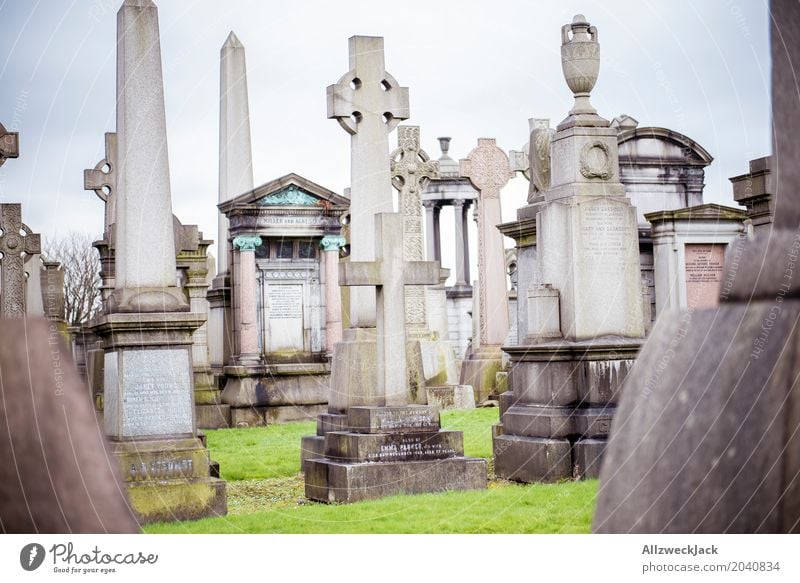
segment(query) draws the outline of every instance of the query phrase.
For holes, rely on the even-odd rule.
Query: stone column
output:
[[[253,188],[252,156],[245,51],[244,47],[232,30],[220,51],[220,111],[219,134],[219,202],[225,202]],[[219,212],[217,247],[218,274],[222,275],[228,273],[228,218]]]
[[[176,256],[171,198],[157,6],[150,0],[125,0],[117,15],[117,141],[119,161],[116,178],[114,236],[116,256],[115,287],[106,304],[106,314],[93,321],[92,329],[104,343],[104,422],[112,452],[128,488],[130,504],[141,522],[193,519],[226,513],[226,482],[210,476],[208,452],[197,437],[191,348],[193,332],[203,324],[206,315],[189,312],[190,307],[176,281]]]
[[[466,263],[465,252],[465,243],[466,239],[464,229],[465,225],[464,218],[464,200],[453,200],[454,213],[455,241],[456,287],[466,286],[466,278],[465,267]]]
[[[342,314],[341,291],[338,280],[339,253],[341,248],[347,242],[343,236],[327,236],[322,238],[321,243],[324,253],[326,312],[326,352],[331,356],[335,344],[342,340]]]
[[[253,188],[252,157],[246,70],[245,48],[232,31],[220,51],[220,110],[219,133],[219,180],[218,199],[221,204]],[[228,262],[232,252],[229,247],[228,218],[220,212],[218,218],[217,253],[218,270],[208,294],[210,304],[208,329],[209,359],[213,370],[219,373],[224,365],[228,364],[232,353],[232,332],[230,276]]]
[[[478,191],[478,241],[479,259],[478,294],[473,294],[473,301],[477,309],[473,309],[473,322],[478,324],[472,339],[472,349],[468,358],[462,365],[461,384],[473,385],[476,401],[480,402],[496,392],[495,374],[502,369],[502,353],[500,349],[506,338],[509,330],[508,297],[506,286],[505,259],[502,234],[496,228],[501,221],[500,191],[513,175],[506,154],[496,146],[494,139],[480,138],[468,158],[460,161],[460,171]]]
[[[441,261],[441,245],[440,222],[440,216],[441,206],[437,204],[434,208],[433,216],[434,246],[434,261]]]
[[[461,219],[462,221],[463,246],[464,262],[464,281],[467,286],[470,279],[470,260],[468,223],[469,209],[472,203],[469,201],[465,201]]]
[[[436,205],[436,201],[423,201],[423,206],[425,210],[426,247],[426,260],[435,260],[436,252],[436,244],[435,240],[436,236],[434,228],[434,209]]]
[[[233,285],[235,297],[234,307],[235,311],[238,354],[235,358],[239,364],[258,364],[260,360],[258,343],[257,292],[255,253],[255,248],[261,245],[262,239],[256,235],[238,235],[233,241],[235,253],[238,253],[238,263],[235,268]]]

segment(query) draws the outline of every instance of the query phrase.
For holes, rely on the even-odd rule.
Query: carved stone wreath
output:
[[[602,142],[588,142],[583,147],[580,154],[580,170],[582,175],[587,178],[599,178],[605,180],[609,179],[612,175],[612,167],[610,151],[607,145]],[[590,152],[595,149],[599,150],[602,154],[603,160],[601,164],[594,163],[590,158]]]

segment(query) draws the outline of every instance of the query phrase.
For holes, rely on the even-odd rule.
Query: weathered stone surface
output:
[[[512,360],[510,374],[515,399],[520,403],[554,406],[578,405],[583,406],[612,404],[616,403],[624,381],[641,345],[641,341],[620,339],[615,342],[607,340],[579,343],[564,342],[541,344],[525,347],[504,347]]]
[[[439,430],[440,426],[439,412],[437,408],[432,406],[410,405],[408,406],[386,407],[351,407],[348,412],[348,425],[351,431],[359,433],[386,433],[427,431],[434,432]]]
[[[195,520],[200,518],[225,516],[227,512],[226,482],[216,478],[208,477],[195,480],[148,481],[130,484],[128,488],[128,498],[141,523],[184,520]]]
[[[308,461],[312,459],[320,459],[324,458],[325,441],[325,437],[314,435],[316,436],[303,436],[301,439],[301,456],[300,463],[301,471],[305,473],[308,467]]]
[[[626,382],[624,396],[618,408],[602,473],[594,529],[600,532],[771,532],[790,529],[800,515],[786,514],[790,483],[797,475],[797,466],[789,476],[784,439],[800,426],[793,400],[797,391],[794,368],[798,338],[795,328],[800,321],[800,301],[764,301],[747,304],[725,304],[722,308],[683,313],[680,317],[660,318]]]
[[[267,407],[264,414],[267,425],[288,423],[295,422],[304,422],[313,421],[319,415],[327,412],[327,406],[324,402],[319,404],[274,406]]]
[[[119,467],[114,463],[83,385],[57,332],[44,319],[28,320],[3,320],[0,338],[0,381],[3,397],[0,401],[0,431],[4,437],[0,442],[0,522],[6,533],[138,533],[138,526],[127,505]]]
[[[458,431],[441,431],[435,432],[422,432],[385,433],[375,434],[332,432],[325,434],[325,457],[335,461],[348,462],[395,462],[444,459],[463,455],[463,433]]]
[[[482,489],[486,488],[486,461],[482,459],[466,458],[451,458],[442,460],[389,463],[341,463],[328,460],[311,460],[307,462],[306,479],[306,497],[324,502],[353,502],[400,494],[412,494]]]
[[[217,429],[230,427],[230,406],[223,404],[205,404],[205,405],[195,405],[196,423],[198,428],[205,429]]]
[[[323,436],[330,431],[349,431],[348,419],[347,415],[340,414],[322,413],[317,419],[317,436]]]
[[[569,440],[537,437],[528,437],[513,435],[502,434],[494,436],[493,447],[495,459],[495,474],[504,479],[525,482],[554,482],[572,477],[572,467],[571,446]]]
[[[429,386],[426,388],[428,404],[435,406],[440,410],[466,410],[475,408],[475,402],[473,388],[468,385],[444,385],[442,386]]]
[[[595,437],[608,435],[615,407],[595,407],[584,409],[576,409],[572,407],[555,407],[528,405],[514,405],[504,413],[502,418],[505,430],[509,434],[532,437],[549,437],[558,438],[574,436],[581,437]]]

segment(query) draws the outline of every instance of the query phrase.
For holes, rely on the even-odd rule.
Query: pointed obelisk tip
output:
[[[244,47],[240,41],[233,31],[231,31],[228,36],[225,43],[224,42],[223,48],[237,48]]]
[[[129,6],[127,7],[148,8],[157,8],[153,0],[124,0],[123,7]]]

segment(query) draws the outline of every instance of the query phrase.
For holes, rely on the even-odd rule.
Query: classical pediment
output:
[[[318,207],[325,208],[349,206],[349,199],[296,174],[292,173],[261,185],[217,206],[225,213],[236,207],[264,207],[268,208],[285,207]]]

